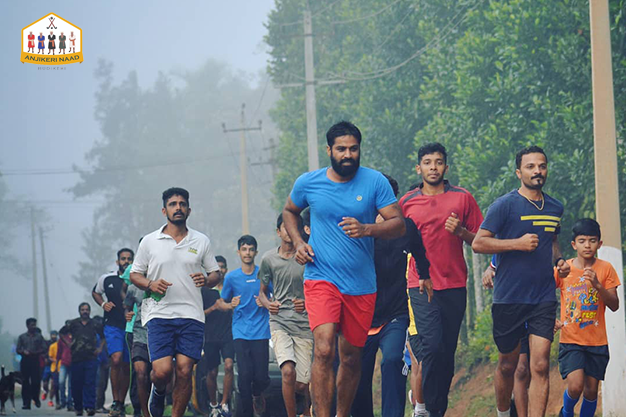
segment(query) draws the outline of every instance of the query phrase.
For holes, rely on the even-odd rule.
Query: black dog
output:
[[[14,398],[15,383],[22,384],[21,374],[18,372],[11,372],[7,375],[5,375],[5,368],[3,364],[1,368],[0,391],[0,401],[1,405],[0,410],[0,415],[5,415],[5,404],[9,398],[13,406],[13,413],[16,413]]]

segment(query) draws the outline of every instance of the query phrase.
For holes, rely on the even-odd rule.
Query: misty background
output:
[[[1,331],[16,335],[23,332],[25,319],[33,315],[31,228],[31,208],[35,214],[37,265],[39,285],[39,325],[47,335],[43,289],[39,227],[43,228],[52,325],[57,330],[66,319],[77,316],[78,303],[92,300],[89,290],[99,275],[114,268],[115,252],[124,245],[136,249],[138,238],[162,225],[160,192],[171,186],[181,186],[190,190],[192,213],[188,225],[210,235],[216,252],[226,257],[232,270],[239,266],[235,242],[242,232],[239,180],[239,133],[223,134],[222,121],[229,128],[239,128],[241,105],[245,102],[248,127],[262,120],[263,131],[247,133],[251,231],[258,239],[261,253],[274,245],[275,210],[271,208],[272,193],[271,140],[276,138],[275,129],[267,113],[277,94],[266,75],[267,55],[263,40],[266,19],[274,0],[236,1],[225,2],[89,2],[3,2],[0,35],[9,42],[15,38],[15,48],[1,55],[4,76],[0,81],[0,138],[0,195],[4,243],[0,246],[1,278],[0,305]],[[51,11],[82,28],[85,62],[55,68],[19,63],[16,41],[23,27]],[[92,314],[103,313],[92,303]],[[110,183],[125,185],[113,191]]]

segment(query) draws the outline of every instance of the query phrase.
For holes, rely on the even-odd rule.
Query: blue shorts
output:
[[[154,318],[147,322],[148,336],[148,348],[151,362],[166,357],[181,354],[198,361],[201,359],[201,355],[204,342],[204,323],[193,319],[181,318],[170,319]]]
[[[125,329],[107,325],[104,325],[104,334],[107,346],[107,350],[109,355],[110,356],[118,352],[122,352],[122,358],[123,362],[128,363],[130,362],[130,357],[129,352],[125,338]]]

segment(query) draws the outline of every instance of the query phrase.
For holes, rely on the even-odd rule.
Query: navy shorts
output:
[[[205,343],[204,348],[204,354],[203,359],[206,363],[207,371],[217,368],[220,364],[222,358],[225,362],[226,359],[234,359],[234,343],[232,339],[228,341],[216,342],[209,342]]]
[[[585,374],[599,380],[604,380],[605,373],[609,360],[609,352],[608,345],[598,346],[585,346],[574,344],[561,343],[559,347],[559,368],[562,378],[565,379],[572,372],[576,370],[583,369]]]
[[[123,362],[128,363],[130,362],[130,357],[128,348],[125,337],[126,335],[125,329],[107,325],[104,325],[104,334],[107,346],[107,351],[110,356],[118,352],[122,352],[122,358]]]
[[[154,318],[147,322],[148,336],[148,346],[151,362],[166,357],[181,354],[198,361],[201,357],[204,339],[204,323],[193,319],[183,318],[168,319]]]
[[[493,337],[498,349],[500,353],[506,354],[515,350],[525,336],[532,334],[553,341],[557,302],[546,302],[538,304],[492,304],[493,331]]]

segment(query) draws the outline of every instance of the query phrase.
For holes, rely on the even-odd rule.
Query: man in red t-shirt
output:
[[[467,190],[450,184],[443,178],[448,169],[446,148],[438,142],[421,146],[418,152],[417,173],[424,179],[420,185],[400,199],[400,203],[404,216],[413,220],[422,235],[427,254],[431,263],[430,274],[431,279],[421,279],[416,270],[414,259],[410,260],[408,283],[409,293],[422,349],[422,358],[423,391],[427,409],[431,416],[443,416],[448,406],[448,394],[454,371],[454,357],[461,325],[466,309],[466,291],[467,269],[463,253],[463,243],[471,244],[484,218],[474,198]]]

